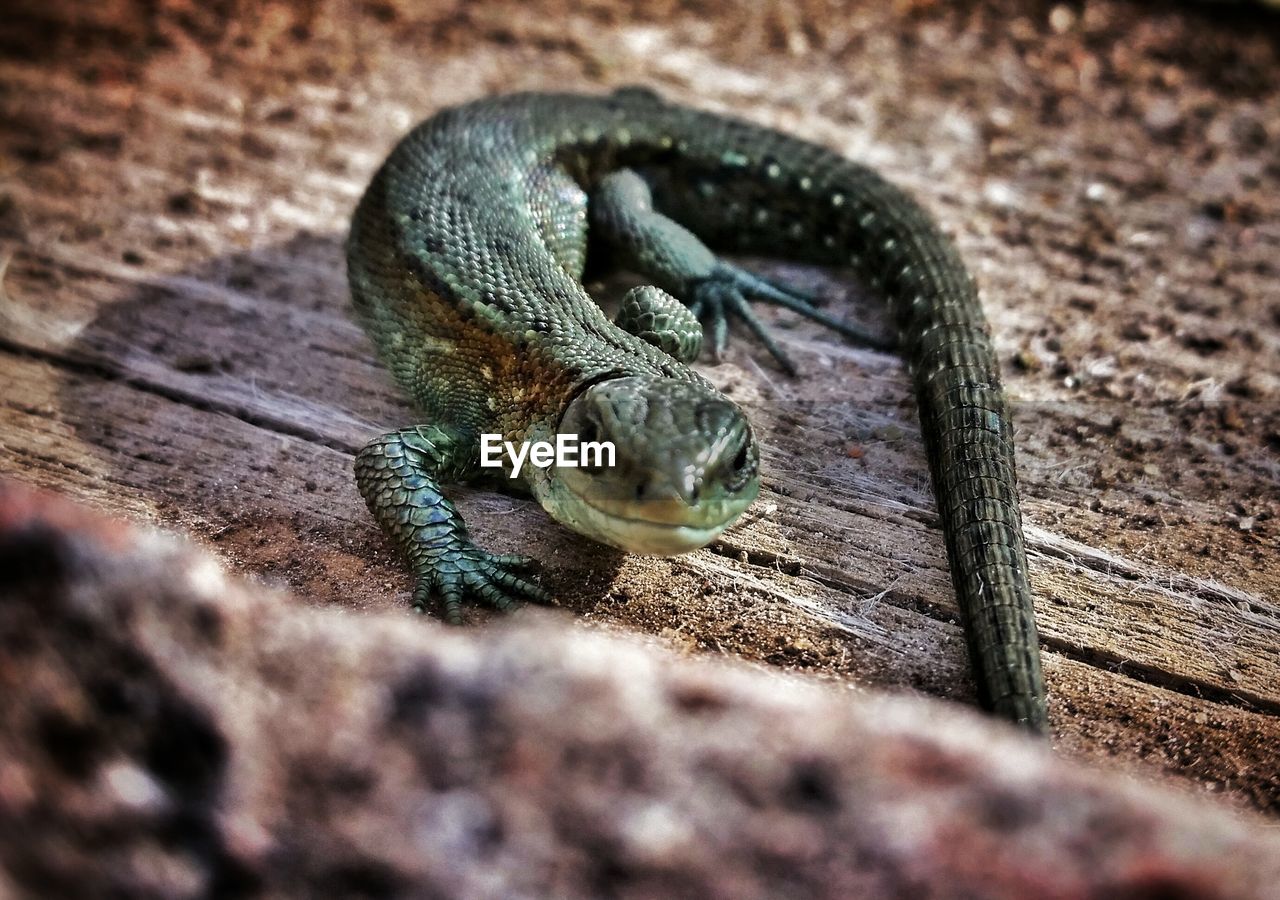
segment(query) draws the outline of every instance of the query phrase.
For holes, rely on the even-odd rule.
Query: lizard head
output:
[[[566,408],[557,430],[560,435],[577,435],[583,466],[555,466],[538,492],[543,505],[558,521],[592,538],[632,552],[653,555],[675,555],[705,546],[738,518],[759,493],[758,446],[743,411],[707,384],[654,376],[622,376],[598,382],[581,391]],[[611,466],[607,450],[598,458],[592,455],[588,443],[611,443],[614,452]]]

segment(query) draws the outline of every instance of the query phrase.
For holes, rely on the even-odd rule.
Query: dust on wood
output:
[[[713,22],[679,15],[639,22],[605,2],[580,11],[492,6],[460,19],[412,17],[395,5],[320,4],[295,13],[144,11],[124,2],[103,13],[50,4],[21,8],[0,25],[0,228],[5,272],[0,295],[0,473],[190,534],[242,572],[292,586],[307,602],[374,611],[404,610],[408,581],[367,516],[350,480],[351,455],[371,434],[415,420],[348,317],[341,242],[350,210],[379,159],[414,121],[443,106],[499,90],[653,84],[673,99],[740,114],[814,138],[873,165],[916,193],[954,235],[981,282],[1015,406],[1024,512],[1058,747],[1066,753],[1174,778],[1264,810],[1280,807],[1280,368],[1279,225],[1277,18],[1205,9],[1137,9],[1106,3],[1013,12],[998,3],[831,11],[818,29],[806,4],[772,4],[756,19],[731,6]],[[895,358],[850,348],[783,315],[777,324],[807,378],[786,380],[744,336],[710,377],[751,410],[765,440],[765,493],[746,521],[708,550],[668,561],[626,557],[560,530],[531,501],[474,489],[461,492],[463,510],[487,547],[536,554],[572,623],[643,630],[687,647],[814,673],[849,686],[916,690],[971,703],[972,691],[907,378]],[[875,304],[836,274],[751,262],[829,293],[833,308],[884,324]]]

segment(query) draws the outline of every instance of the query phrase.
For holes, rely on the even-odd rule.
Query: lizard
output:
[[[447,622],[461,622],[463,601],[482,601],[504,610],[549,598],[528,556],[492,554],[476,545],[442,485],[477,477],[481,435],[499,435],[511,442],[553,441],[559,433],[615,445],[614,465],[525,467],[518,480],[554,519],[586,537],[640,554],[675,555],[707,545],[739,517],[760,493],[759,444],[745,413],[692,368],[708,334],[717,361],[726,345],[730,320],[741,323],[792,376],[797,368],[751,308],[757,302],[783,307],[864,345],[901,351],[911,371],[942,528],[980,702],[995,714],[1041,734],[1048,729],[1045,695],[1019,509],[1012,430],[992,340],[976,286],[953,244],[910,196],[873,171],[825,147],[754,123],[672,103],[646,87],[597,96],[557,93],[504,94],[443,109],[410,131],[392,150],[357,203],[347,242],[348,278],[356,315],[391,374],[413,400],[422,422],[372,439],[355,457],[356,482],[371,512],[413,569],[415,610],[439,600]],[[896,335],[888,340],[829,315],[810,295],[722,259],[731,253],[764,253],[801,262],[849,267],[887,301]],[[582,284],[589,254],[640,275],[612,322]]]

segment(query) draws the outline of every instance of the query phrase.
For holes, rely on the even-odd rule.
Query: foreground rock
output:
[[[486,630],[451,630],[407,616],[373,617],[314,610],[225,577],[212,561],[175,541],[97,519],[57,500],[9,487],[0,496],[0,893],[192,896],[209,892],[331,895],[728,897],[825,896],[1275,896],[1280,879],[1280,840],[1247,819],[1068,765],[996,724],[932,702],[862,698],[582,632],[544,614]]]

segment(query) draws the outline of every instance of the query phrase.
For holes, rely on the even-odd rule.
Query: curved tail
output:
[[[915,201],[875,173],[824,148],[745,122],[700,116],[678,161],[666,163],[681,172],[664,186],[662,204],[711,244],[836,265],[849,265],[888,299],[899,329],[902,348],[913,372],[925,442],[953,577],[981,699],[987,708],[1036,732],[1047,731],[1045,693],[1019,511],[1012,431],[994,350],[975,285],[954,247]],[[757,214],[743,214],[742,198]],[[734,202],[715,203],[716,193]]]
[[[995,353],[974,282],[951,244],[910,198],[886,185],[870,197],[887,221],[879,236],[878,276],[898,319],[904,352],[913,370],[922,427],[954,583],[982,702],[996,713],[1038,732],[1047,730],[1045,692],[1022,532],[1012,430]]]
[[[1023,541],[1011,423],[1001,383],[998,362],[974,282],[952,244],[909,196],[866,170],[846,163],[855,173],[848,186],[856,188],[846,246],[857,247],[858,270],[889,299],[899,329],[903,352],[913,372],[922,428],[954,584],[982,703],[996,713],[1037,732],[1047,731],[1047,712],[1037,633]]]

